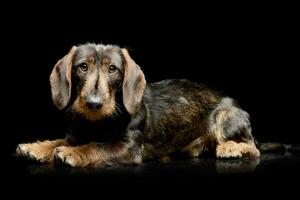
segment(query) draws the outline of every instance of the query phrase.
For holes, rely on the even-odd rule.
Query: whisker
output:
[[[122,112],[120,104],[116,103],[115,104],[115,109],[116,107],[113,117],[117,117],[122,114]]]

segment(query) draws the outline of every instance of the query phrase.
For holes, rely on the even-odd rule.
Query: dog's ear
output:
[[[136,113],[140,107],[143,95],[146,85],[146,81],[143,73],[139,66],[133,61],[128,52],[126,49],[122,49],[121,51],[124,58],[124,65],[125,71],[123,85],[123,102],[125,107],[128,112],[132,115]]]
[[[73,46],[67,55],[66,55],[56,63],[54,67],[50,76],[50,81],[53,104],[59,109],[63,109],[68,103],[70,99],[71,91],[71,77],[72,63],[75,51],[77,47]]]

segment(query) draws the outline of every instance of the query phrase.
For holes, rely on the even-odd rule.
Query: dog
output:
[[[240,108],[235,100],[201,84],[182,79],[171,79],[147,84],[142,70],[130,56],[127,50],[115,45],[108,45],[87,43],[82,45],[73,46],[69,52],[55,64],[50,76],[50,81],[53,103],[59,109],[72,114],[72,121],[70,131],[65,138],[51,141],[40,141],[33,143],[19,144],[16,150],[18,155],[44,163],[58,163],[76,167],[98,167],[122,165],[135,165],[151,159],[162,159],[177,155],[196,157],[207,154],[213,154],[218,158],[260,157],[260,152],[256,146],[254,137],[251,132],[251,127],[248,113]]]

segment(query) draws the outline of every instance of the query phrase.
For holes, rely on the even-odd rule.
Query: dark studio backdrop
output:
[[[54,10],[47,14],[40,10],[31,11],[22,10],[16,18],[4,22],[3,37],[5,66],[2,66],[2,105],[5,113],[4,122],[6,142],[5,147],[7,155],[11,155],[18,143],[39,139],[56,138],[62,138],[68,127],[67,120],[64,115],[56,110],[52,103],[49,82],[49,76],[55,63],[68,52],[73,45],[89,42],[109,44],[115,44],[128,48],[132,57],[142,68],[148,82],[152,82],[170,78],[184,78],[199,82],[221,91],[237,100],[243,108],[250,113],[253,129],[253,133],[259,141],[265,141],[291,143],[300,143],[299,130],[297,132],[298,118],[293,116],[298,111],[297,96],[299,80],[299,74],[296,70],[298,57],[296,50],[299,46],[297,22],[292,12],[268,9],[269,7],[246,10],[211,10],[206,12],[198,7],[190,8],[181,7],[175,10],[160,7],[156,7],[148,11],[136,10],[131,12],[117,11],[120,15],[108,12],[85,12],[77,9],[75,13],[63,15],[64,10]]]

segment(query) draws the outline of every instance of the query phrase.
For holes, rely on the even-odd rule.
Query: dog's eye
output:
[[[114,73],[117,69],[118,68],[114,65],[110,65],[108,71],[110,73]]]
[[[87,63],[83,63],[79,65],[80,70],[84,72],[86,72],[88,70],[88,66]]]

